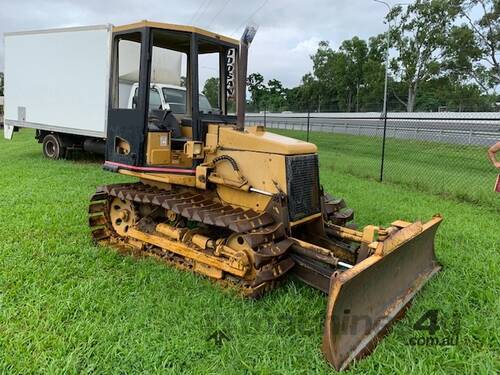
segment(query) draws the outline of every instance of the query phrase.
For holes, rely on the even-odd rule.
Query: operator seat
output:
[[[167,111],[155,109],[149,111],[148,131],[154,132],[163,131],[170,131],[172,139],[176,139],[183,138],[179,122],[172,112],[173,111],[167,110]]]

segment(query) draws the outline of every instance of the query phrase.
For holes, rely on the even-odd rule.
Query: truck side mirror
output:
[[[132,109],[136,109],[138,105],[138,97],[136,94],[134,97],[133,95],[132,102]]]

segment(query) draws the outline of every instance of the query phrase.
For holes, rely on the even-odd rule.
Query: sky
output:
[[[259,29],[250,49],[249,73],[260,72],[266,80],[277,78],[288,88],[299,84],[303,75],[313,69],[310,57],[316,50],[319,41],[326,40],[335,48],[344,40],[357,36],[365,39],[376,34],[385,32],[387,26],[382,22],[387,10],[383,5],[370,0],[311,0],[307,1],[265,0],[246,1],[242,0],[89,0],[83,1],[57,0],[0,0],[0,35],[6,32],[76,26],[107,24],[119,25],[146,19],[153,21],[193,25],[226,35],[239,38],[246,24],[251,23],[258,25]],[[0,46],[0,71],[3,71],[3,42]]]

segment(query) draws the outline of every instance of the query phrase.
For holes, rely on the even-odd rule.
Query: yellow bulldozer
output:
[[[360,230],[351,224],[353,213],[342,200],[328,195],[320,185],[317,147],[313,144],[267,132],[264,126],[244,127],[248,50],[256,30],[247,28],[240,41],[194,27],[142,21],[137,23],[115,27],[113,31],[105,170],[137,178],[137,182],[100,186],[90,200],[89,223],[96,243],[155,257],[180,268],[193,271],[240,290],[247,297],[258,297],[277,286],[290,274],[328,295],[322,351],[334,369],[341,370],[371,349],[395,318],[399,317],[415,294],[440,268],[434,253],[434,236],[442,219],[438,215],[423,223],[397,220],[387,227],[369,225]],[[185,95],[165,105],[156,100],[153,83],[157,78],[152,68],[155,55],[162,50],[181,53],[185,62]],[[218,64],[218,107],[209,109],[201,109],[199,90],[199,60],[209,53]],[[121,105],[122,72],[130,67],[127,58],[134,47],[138,61],[139,79],[132,107]]]

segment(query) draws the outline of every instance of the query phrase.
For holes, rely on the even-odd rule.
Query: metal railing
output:
[[[500,138],[500,114],[498,120],[489,116],[484,118],[478,117],[445,117],[441,116],[429,117],[387,117],[387,137],[393,138],[436,141],[455,144],[474,145],[489,145]],[[247,125],[262,124],[270,128],[288,130],[310,131],[372,136],[383,136],[384,120],[379,117],[336,117],[316,116],[319,114],[293,114],[296,116],[284,115],[271,115],[249,114],[246,121]]]
[[[327,114],[302,114],[249,114],[246,120],[247,125],[263,124],[272,131],[276,131],[297,138],[310,141],[317,144],[321,152],[332,164],[329,170],[351,174],[372,179],[406,185],[421,191],[447,196],[452,196],[460,200],[481,204],[500,211],[500,197],[492,191],[498,172],[487,159],[487,147],[500,140],[500,117],[498,113],[489,113],[481,116],[476,113],[472,114],[453,115],[440,113],[423,115],[419,114],[413,116],[392,114],[387,118],[386,127],[384,132],[384,119],[379,116],[356,114],[349,116],[345,114],[328,115]]]

